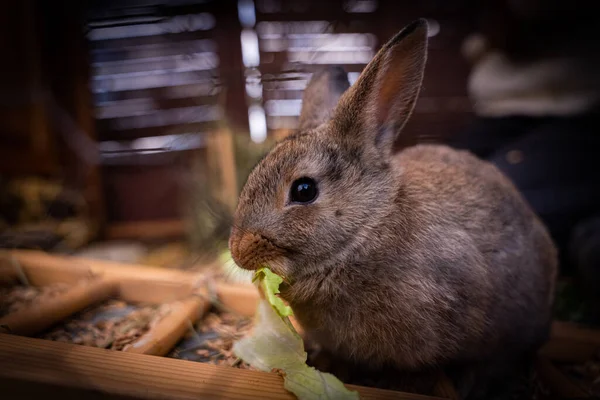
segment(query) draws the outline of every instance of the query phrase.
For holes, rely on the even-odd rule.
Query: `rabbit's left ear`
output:
[[[309,130],[317,127],[329,120],[332,112],[342,95],[350,86],[346,72],[340,66],[331,66],[314,73],[304,92],[302,104],[302,108],[299,120],[299,130]]]
[[[351,141],[353,145],[368,146],[374,145],[379,152],[390,153],[395,139],[410,117],[419,94],[422,83],[427,55],[428,24],[422,19],[410,24],[384,45],[371,62],[367,65],[355,84],[342,97],[332,120],[337,134],[342,135],[344,141]]]

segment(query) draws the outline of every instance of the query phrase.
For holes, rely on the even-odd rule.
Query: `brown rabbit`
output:
[[[558,256],[547,231],[512,184],[495,167],[463,151],[456,151],[442,145],[419,145],[393,155],[393,143],[412,112],[421,87],[427,51],[427,23],[420,19],[408,26],[382,47],[353,86],[349,88],[345,73],[334,68],[314,76],[306,91],[299,132],[279,142],[251,173],[241,194],[229,245],[237,265],[251,270],[267,264],[287,281],[282,293],[310,338],[339,358],[373,367],[389,365],[402,370],[418,370],[433,366],[453,366],[461,392],[468,398],[490,398],[485,371],[500,379],[498,368],[512,365],[534,353],[548,336]],[[331,113],[327,108],[339,99]]]

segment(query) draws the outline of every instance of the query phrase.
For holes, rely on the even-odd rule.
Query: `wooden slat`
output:
[[[148,280],[142,275],[137,278],[131,277],[123,279],[119,283],[119,297],[125,301],[135,303],[151,303],[156,304],[177,301],[186,298],[194,293],[193,281],[185,282],[174,282],[155,280]]]
[[[213,82],[206,82],[205,83],[188,85],[166,87],[114,92],[98,93],[94,95],[94,101],[99,107],[108,102],[138,99],[154,99],[162,105],[162,102],[177,101],[180,99],[193,99],[198,101],[194,104],[203,103],[210,103],[210,99],[214,98],[211,91],[215,90]]]
[[[175,72],[167,74],[151,76],[141,76],[134,79],[130,77],[113,78],[109,77],[101,79],[96,79],[91,82],[92,90],[95,94],[106,91],[139,90],[157,88],[164,88],[172,86],[180,86],[206,83],[211,81],[214,77],[214,72],[210,71]]]
[[[306,13],[257,13],[257,21],[294,22],[330,21],[335,24],[338,32],[346,32],[352,21],[360,20],[362,24],[354,24],[352,32],[365,33],[370,33],[370,29],[373,25],[378,23],[380,16],[376,13],[353,14],[345,13],[341,7],[329,7],[325,10],[316,10]],[[412,21],[407,20],[405,21],[398,21],[398,26],[401,27]]]
[[[67,281],[75,276],[94,275],[100,275],[108,279],[113,279],[119,282],[119,296],[127,301],[156,302],[160,300],[165,301],[174,301],[189,296],[200,284],[204,279],[201,273],[194,273],[186,271],[160,268],[148,266],[65,256],[51,255],[45,252],[28,250],[14,250],[10,252],[26,272],[29,278],[36,285],[43,285],[58,281]],[[257,305],[258,295],[255,287],[251,285],[216,283],[215,289],[221,303],[226,307],[243,315],[249,316],[253,315]]]
[[[245,370],[166,358],[120,352],[77,345],[0,334],[0,384],[11,389],[12,393],[2,392],[2,399],[23,398],[21,393],[13,391],[32,382],[44,385],[63,387],[66,393],[73,391],[83,394],[93,394],[99,398],[109,398],[154,399],[295,399],[284,389],[282,378],[276,374]],[[436,399],[431,397],[360,387],[347,386],[358,391],[363,399],[415,400]]]
[[[579,327],[575,324],[561,321],[554,321],[552,328],[552,337],[569,339],[598,346],[600,346],[600,330]]]
[[[194,32],[209,31],[214,27],[214,23],[206,18],[212,17],[204,12],[183,15],[184,11],[181,10],[168,18],[163,18],[159,20],[148,21],[132,24],[122,20],[121,23],[106,24],[102,26],[94,25],[87,35],[88,39],[92,41],[103,40],[119,39],[127,37],[152,36],[160,35],[164,32],[178,33],[179,32]]]
[[[36,286],[43,286],[58,282],[73,283],[85,276],[95,275],[118,282],[116,294],[125,301],[134,302],[162,303],[181,300],[192,295],[195,290],[196,280],[202,279],[201,275],[177,270],[170,270],[153,267],[110,262],[74,257],[51,255],[43,252],[15,250],[11,252],[26,274],[31,283]]]
[[[220,302],[223,306],[232,311],[241,315],[249,317],[253,316],[258,306],[259,296],[257,289],[251,285],[239,285],[217,284],[215,288]]]
[[[161,35],[125,38],[118,39],[102,40],[94,41],[90,42],[90,46],[93,53],[103,50],[129,48],[127,47],[133,48],[142,46],[155,45],[163,46],[192,41],[196,41],[200,39],[206,39],[211,37],[212,33],[211,31],[198,31],[194,32],[166,33]],[[217,49],[209,49],[213,51]]]
[[[110,239],[146,239],[167,238],[183,236],[186,232],[183,220],[160,220],[158,221],[142,221],[119,223],[112,223],[107,228],[106,237]]]
[[[562,399],[582,399],[591,397],[559,370],[547,359],[543,357],[539,357],[536,368],[541,380],[551,391],[554,395]]]
[[[192,275],[188,272],[177,270],[167,269],[131,264],[69,256],[53,255],[41,251],[21,250],[14,250],[10,252],[27,272],[37,274],[40,269],[48,269],[68,271],[83,271],[94,274],[102,274],[107,277],[114,277],[118,279],[142,279],[152,282],[182,283],[189,282]]]
[[[166,98],[162,98],[157,94],[157,98],[137,98],[98,105],[96,108],[96,118],[112,118],[122,115],[133,115],[140,112],[147,112],[160,109],[185,108],[200,105],[213,105],[215,102],[215,96],[177,98],[173,99]]]
[[[151,330],[141,337],[130,347],[123,350],[130,353],[164,356],[172,349],[190,327],[207,312],[210,307],[210,303],[205,299],[198,297],[193,297],[183,301],[177,302],[170,305],[172,307],[171,312],[160,321]]]
[[[8,257],[4,256],[0,252],[0,284],[10,284],[15,282],[19,280],[19,275],[18,266]]]
[[[40,332],[48,328],[57,322],[83,309],[88,306],[103,300],[107,298],[116,291],[116,282],[99,279],[88,283],[82,283],[71,288],[63,294],[60,294],[32,306],[7,315],[0,319],[0,324],[8,327],[11,333],[22,335],[32,335]]]
[[[141,115],[101,119],[97,121],[98,127],[103,131],[123,131],[162,127],[163,130],[170,131],[169,127],[187,124],[204,124],[218,121],[220,113],[219,109],[212,105],[195,105],[190,107],[156,110],[147,110]],[[171,131],[166,134],[172,134]]]
[[[97,78],[100,77],[106,78],[110,76],[122,77],[129,76],[132,78],[146,74],[154,74],[158,72],[169,72],[174,73],[178,71],[202,71],[215,69],[218,64],[218,59],[216,54],[207,52],[199,53],[190,53],[187,54],[163,56],[157,58],[136,60],[125,63],[119,61],[103,63],[99,63],[94,66],[94,74]]]
[[[554,361],[565,362],[583,362],[587,360],[600,349],[600,346],[588,343],[576,341],[571,339],[552,338],[540,349],[540,354]]]
[[[565,362],[583,362],[590,359],[600,348],[600,330],[582,328],[570,323],[555,321],[552,327],[551,338],[540,351],[541,355],[554,361]]]
[[[452,400],[460,400],[460,396],[459,396],[453,383],[447,375],[442,372],[439,375],[438,380],[434,389],[433,394],[440,397],[445,398]]]
[[[223,127],[205,136],[206,137],[208,172],[209,180],[216,184],[211,185],[219,200],[228,207],[229,211],[233,214],[237,203],[238,194],[236,169],[232,131]]]
[[[168,135],[173,135],[191,133],[199,133],[208,132],[214,129],[216,125],[215,121],[210,121],[190,123],[180,123],[173,125],[142,128],[115,130],[111,128],[109,123],[105,123],[109,120],[100,120],[97,122],[103,122],[99,124],[99,137],[101,141],[112,140],[123,141],[146,137],[150,137]]]
[[[261,64],[260,69],[263,74],[273,74],[280,73],[282,68],[281,66],[287,64],[287,54],[282,52],[278,53],[271,53],[261,52],[260,55],[262,60],[270,60],[270,63]],[[337,63],[334,65],[341,65],[346,72],[361,72],[364,68],[366,64],[341,64]],[[302,64],[301,71],[304,72],[314,72],[320,70],[329,64]]]

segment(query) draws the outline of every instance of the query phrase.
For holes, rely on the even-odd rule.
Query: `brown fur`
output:
[[[233,258],[244,268],[253,269],[265,263],[284,276],[287,283],[282,291],[308,335],[332,354],[372,367],[388,365],[408,370],[455,363],[478,363],[484,360],[517,358],[537,349],[547,337],[557,264],[556,252],[547,231],[514,186],[495,167],[469,154],[441,146],[419,145],[394,155],[391,150],[396,136],[413,109],[421,84],[426,55],[427,25],[422,20],[407,27],[383,47],[358,80],[341,98],[333,114],[320,112],[321,124],[314,123],[318,118],[302,117],[313,127],[277,144],[252,172],[241,194],[230,241]],[[305,176],[316,179],[320,191],[317,200],[309,205],[290,204],[288,199],[291,182]]]

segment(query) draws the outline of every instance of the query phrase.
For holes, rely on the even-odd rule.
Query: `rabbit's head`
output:
[[[266,265],[292,282],[307,274],[326,273],[327,267],[351,252],[360,251],[362,241],[375,240],[365,228],[372,226],[391,212],[398,190],[395,181],[399,179],[395,164],[391,162],[394,141],[411,114],[422,84],[427,48],[427,24],[423,19],[408,26],[383,46],[352,87],[348,85],[347,75],[338,67],[314,74],[305,92],[298,133],[279,142],[258,164],[250,175],[241,193],[229,244],[234,259],[239,266],[251,270]]]

